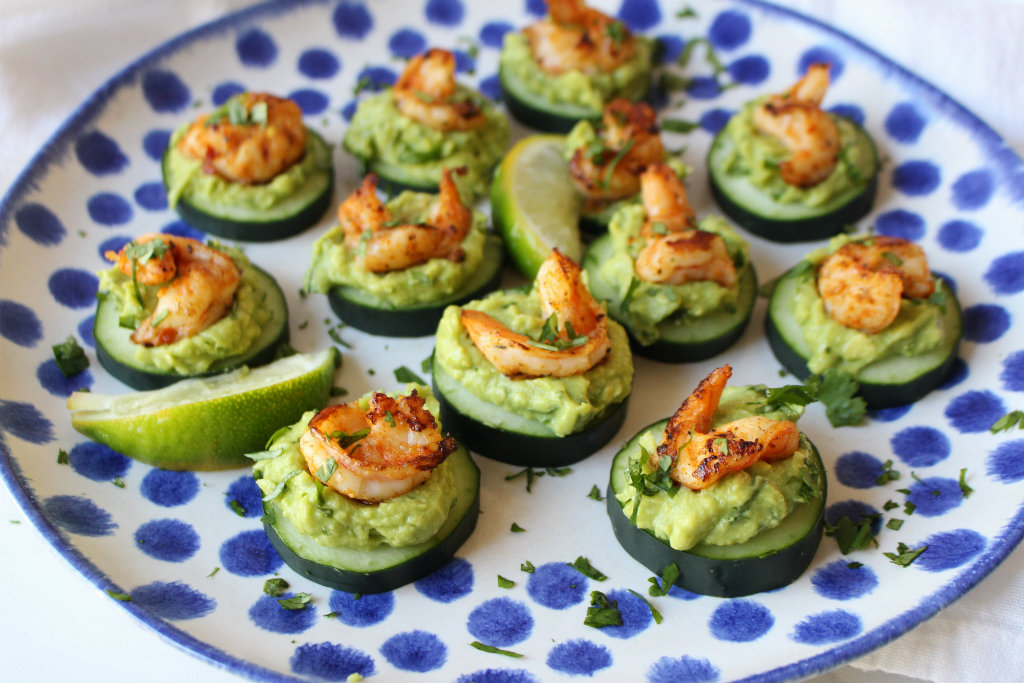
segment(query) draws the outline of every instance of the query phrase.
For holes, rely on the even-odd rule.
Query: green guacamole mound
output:
[[[862,189],[877,172],[877,159],[871,141],[856,124],[845,118],[833,115],[840,134],[840,147],[839,158],[833,171],[827,178],[816,185],[806,188],[790,185],[783,180],[777,166],[790,157],[790,153],[786,146],[775,137],[758,132],[753,121],[753,111],[765,101],[763,97],[748,103],[730,119],[723,132],[733,143],[724,159],[722,170],[727,174],[744,176],[751,186],[757,188],[780,204],[798,204],[808,207],[819,207],[842,195]]]
[[[186,375],[203,374],[214,363],[244,352],[259,338],[264,328],[274,317],[266,305],[267,293],[261,288],[256,269],[240,249],[224,246],[211,242],[210,246],[229,254],[241,271],[241,279],[235,294],[234,305],[228,315],[197,334],[165,345],[149,347],[133,344],[136,358],[139,362],[162,371]],[[99,273],[99,292],[101,296],[114,298],[122,325],[134,329],[155,310],[159,286],[138,285],[143,301],[138,300],[131,276],[124,275],[116,266]]]
[[[634,266],[635,260],[644,243],[639,238],[646,215],[641,204],[626,205],[616,213],[609,225],[609,232],[614,248],[613,255],[600,266],[599,275],[614,287],[621,302],[632,287],[633,293],[626,306],[620,309],[619,316],[641,344],[650,344],[660,339],[658,325],[671,318],[681,316],[692,319],[736,308],[740,287],[727,288],[713,281],[697,281],[676,285],[645,282],[637,277]],[[724,218],[712,215],[698,221],[698,228],[721,236],[739,273],[749,264],[749,246]]]
[[[759,462],[746,469],[728,474],[714,484],[698,493],[680,486],[672,497],[665,491],[641,498],[637,518],[637,527],[648,530],[676,550],[687,550],[699,544],[722,546],[741,544],[776,526],[800,504],[822,497],[824,483],[813,461],[814,448],[802,433],[798,450],[789,458],[771,463]],[[802,408],[789,406],[785,409],[760,413],[756,410],[764,404],[765,385],[727,387],[712,420],[712,427],[757,414],[773,419],[797,420],[802,413]],[[646,463],[646,454],[653,453],[663,437],[661,429],[644,431],[633,444],[640,444],[630,456],[630,463],[640,461],[645,475],[652,471]],[[617,497],[627,515],[632,515],[637,491],[627,477],[625,486]]]
[[[340,225],[334,227],[314,243],[312,263],[304,278],[304,288],[309,292],[326,293],[336,285],[352,286],[373,294],[387,301],[397,308],[441,300],[457,291],[469,280],[482,264],[486,239],[486,217],[478,211],[473,211],[473,225],[462,243],[464,258],[460,263],[444,258],[435,258],[406,269],[381,273],[368,272],[360,263],[359,258],[366,247],[362,244],[354,250],[347,248],[344,242],[344,232]],[[394,219],[411,224],[422,222],[437,199],[436,195],[406,191],[386,204]]]
[[[652,66],[653,41],[637,36],[635,53],[633,57],[612,71],[589,74],[571,70],[555,76],[542,70],[534,58],[527,37],[519,32],[509,32],[505,36],[500,57],[500,69],[507,77],[515,80],[524,89],[539,99],[555,104],[567,104],[591,109],[598,116],[605,104],[615,98],[622,97],[635,101],[642,99],[647,90]]]
[[[460,85],[456,96],[473,99],[481,108],[486,121],[481,127],[464,131],[439,131],[405,116],[398,111],[390,89],[367,98],[360,103],[344,137],[343,145],[346,150],[392,180],[415,186],[436,186],[440,181],[443,169],[466,168],[465,175],[455,175],[454,179],[464,197],[481,196],[487,193],[490,183],[491,171],[504,155],[509,143],[509,126],[504,114],[482,95]],[[385,168],[397,169],[396,173],[384,173]]]
[[[789,303],[795,319],[801,327],[810,355],[807,365],[813,374],[834,367],[855,376],[864,367],[881,359],[900,355],[909,357],[921,355],[940,346],[945,338],[943,305],[927,299],[902,299],[899,312],[893,323],[879,333],[870,334],[841,325],[828,315],[817,289],[815,271],[826,257],[847,243],[859,239],[845,234],[833,237],[828,246],[813,251],[804,259],[814,267],[799,279]],[[943,280],[937,278],[936,289],[952,302],[953,295]]]
[[[608,407],[625,399],[631,391],[634,369],[627,335],[621,326],[608,319],[611,347],[605,359],[584,374],[568,377],[510,378],[496,369],[473,344],[461,322],[459,307],[449,306],[442,317],[436,336],[435,358],[452,377],[481,401],[498,406],[547,426],[559,437],[580,431]],[[537,339],[545,320],[535,286],[531,290],[519,289],[499,291],[465,306],[487,313],[514,331]]]
[[[268,458],[257,460],[253,469],[254,477],[265,498],[271,494],[276,514],[285,516],[304,534],[324,547],[370,550],[383,546],[402,547],[424,543],[434,536],[444,523],[456,501],[457,493],[453,471],[448,460],[439,465],[425,482],[407,493],[377,504],[365,504],[351,499],[319,483],[308,471],[298,442],[316,411],[309,411],[295,424],[278,431],[268,444]],[[427,400],[425,406],[433,415],[439,414],[439,407],[429,388],[418,385],[408,385],[405,394],[414,389]],[[370,393],[358,399],[362,408],[368,408]]]

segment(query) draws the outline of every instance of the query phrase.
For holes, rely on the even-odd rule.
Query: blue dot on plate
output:
[[[530,636],[534,625],[534,621],[529,609],[523,603],[503,597],[487,600],[472,610],[467,620],[467,629],[474,638],[486,644],[498,647],[506,647],[522,642]]]
[[[360,71],[357,77],[357,82],[362,82],[366,83],[366,90],[374,92],[380,91],[393,85],[397,79],[397,74],[391,68],[376,66],[367,66]]]
[[[925,221],[921,216],[915,213],[901,209],[896,209],[878,215],[875,220],[875,226],[878,233],[883,235],[901,238],[912,241],[920,240],[925,235]]]
[[[687,91],[690,96],[696,99],[706,100],[716,98],[721,92],[721,87],[717,79],[712,76],[698,76],[691,79],[687,87]]]
[[[95,345],[95,340],[93,334],[95,315],[94,314],[88,316],[80,322],[77,329],[80,337],[84,345],[94,349]]]
[[[369,655],[359,650],[327,642],[321,643],[308,643],[298,646],[290,660],[291,670],[297,674],[302,674],[329,681],[348,681],[354,673],[363,678],[370,677],[376,673],[374,661]]]
[[[995,187],[995,182],[992,172],[986,169],[980,169],[962,174],[952,185],[952,201],[957,208],[964,211],[976,210],[984,207],[991,200]]]
[[[680,657],[673,657],[663,656],[652,664],[647,673],[647,683],[712,683],[719,680],[720,672],[711,662],[705,659],[698,659],[685,655]]]
[[[54,270],[48,281],[49,291],[57,302],[67,307],[76,309],[90,307],[95,305],[97,288],[100,280],[91,271],[67,268]]]
[[[395,601],[393,593],[389,592],[377,594],[358,595],[338,590],[331,592],[329,600],[330,610],[336,613],[336,619],[349,626],[364,628],[375,625],[385,620],[394,611]]]
[[[913,467],[924,467],[931,466],[948,458],[951,452],[951,444],[949,438],[942,432],[937,429],[926,426],[911,426],[903,429],[895,434],[890,441],[891,446],[895,454],[905,463]]]
[[[916,544],[912,547],[928,546],[926,550],[918,557],[913,566],[931,572],[938,572],[962,566],[971,560],[984,550],[987,544],[985,537],[973,530],[967,529],[955,529],[955,530],[940,532],[928,537],[922,544]]]
[[[112,226],[123,225],[131,220],[133,213],[131,204],[118,194],[110,193],[99,193],[90,197],[87,201],[87,210],[92,220],[101,226]]]
[[[243,532],[229,539],[222,544],[219,551],[219,556],[222,564],[229,573],[241,576],[261,576],[269,574],[280,568],[283,562],[262,529]]]
[[[1019,251],[1006,254],[995,259],[984,274],[984,278],[996,293],[1000,295],[1015,294],[1024,290],[1024,253]]]
[[[527,591],[530,597],[539,604],[554,609],[564,609],[580,603],[584,599],[588,586],[588,579],[575,569],[564,562],[553,562],[536,567],[534,573],[530,574],[527,585]]]
[[[99,245],[97,250],[100,258],[107,262],[106,255],[109,252],[119,253],[125,245],[132,241],[131,237],[123,235],[118,235],[105,240]]]
[[[94,481],[102,481],[111,482],[117,477],[124,477],[131,468],[133,461],[129,458],[105,445],[95,442],[90,441],[77,444],[68,451],[69,466],[78,474]]]
[[[547,12],[547,4],[546,0],[525,0],[525,8],[526,12],[534,16],[539,17],[544,16]]]
[[[969,376],[969,368],[963,359],[958,357],[954,361],[950,370],[949,374],[943,382],[938,388],[945,390],[956,386],[964,381]]]
[[[97,537],[111,535],[118,526],[108,512],[98,506],[92,501],[83,497],[67,495],[59,495],[45,499],[42,504],[42,511],[47,519],[67,532],[80,535]]]
[[[346,104],[341,110],[341,115],[345,121],[350,122],[354,115],[359,103],[356,99]]]
[[[803,52],[798,61],[796,71],[798,76],[804,76],[811,64],[822,63],[830,65],[829,77],[832,82],[838,80],[842,74],[845,68],[844,62],[837,53],[828,48],[820,46],[816,46],[810,48]]]
[[[405,28],[397,31],[391,36],[388,43],[388,47],[392,54],[398,57],[405,58],[410,58],[424,51],[427,46],[427,39],[419,32],[410,28]]]
[[[617,15],[632,31],[646,31],[656,26],[663,19],[657,0],[623,0]]]
[[[308,630],[315,622],[318,616],[317,611],[312,604],[308,603],[297,609],[287,609],[282,607],[278,598],[263,594],[250,608],[248,614],[250,619],[257,627],[271,632],[289,634],[296,634]],[[290,591],[280,595],[280,599],[287,599],[295,596]]]
[[[191,95],[188,87],[175,73],[163,70],[152,70],[144,74],[142,80],[142,90],[146,100],[154,111],[158,113],[173,113],[183,111],[191,102]]]
[[[990,391],[982,390],[972,390],[956,397],[946,406],[945,415],[953,427],[963,433],[977,433],[987,431],[995,421],[1004,415],[1006,411],[1003,403],[999,397]]]
[[[1005,308],[992,304],[978,304],[964,308],[963,314],[963,338],[974,342],[985,343],[997,340],[1008,330],[1011,324],[1010,314]]]
[[[200,537],[191,525],[177,519],[162,519],[146,522],[135,531],[135,539],[137,547],[146,554],[156,559],[171,562],[183,562],[193,556],[198,550],[200,546]]]
[[[304,51],[300,56],[298,62],[298,71],[310,79],[328,79],[334,77],[341,68],[341,63],[333,53],[325,49],[319,48],[312,48]]]
[[[380,649],[381,653],[389,663],[400,670],[417,672],[421,673],[437,669],[444,665],[447,658],[447,647],[435,634],[420,630],[416,630],[394,635],[384,642]]]
[[[211,97],[212,102],[215,106],[219,106],[224,103],[232,97],[239,94],[246,92],[246,88],[240,83],[230,81],[219,84],[213,89]]]
[[[971,251],[979,245],[983,236],[983,231],[972,223],[962,220],[951,220],[941,226],[937,234],[937,238],[941,246],[949,251],[958,252],[964,252]]]
[[[927,121],[920,113],[915,105],[909,102],[896,104],[885,119],[885,128],[890,137],[901,143],[913,143],[917,141]]]
[[[464,50],[456,49],[452,51],[455,58],[457,73],[475,73],[476,65],[476,60],[472,57]]]
[[[149,182],[141,185],[136,189],[133,196],[136,203],[144,209],[150,211],[158,211],[167,209],[168,207],[165,188],[162,182]]]
[[[583,675],[592,676],[596,671],[612,666],[612,657],[608,649],[585,639],[577,639],[561,643],[552,648],[547,657],[546,663],[549,668],[573,675]]]
[[[133,604],[144,609],[159,618],[170,620],[184,620],[202,617],[213,612],[216,607],[216,601],[182,582],[155,582],[134,588],[130,593]]]
[[[855,123],[859,126],[863,126],[866,119],[864,111],[860,106],[853,104],[844,103],[836,104],[827,110],[831,113],[846,118]]]
[[[1009,484],[1024,480],[1024,440],[1015,440],[1002,443],[987,457],[986,468],[987,473],[1003,483]]]
[[[900,164],[893,170],[892,181],[894,187],[909,196],[922,196],[927,195],[934,191],[940,183],[940,172],[938,166],[929,161],[919,160],[912,160]]]
[[[140,491],[144,498],[161,507],[172,507],[186,504],[195,498],[200,488],[200,482],[196,474],[190,471],[176,471],[153,469],[145,475],[140,485]],[[251,477],[247,478],[252,481]]]
[[[828,564],[816,570],[811,579],[812,584],[818,594],[826,598],[843,601],[858,598],[872,592],[879,583],[878,577],[872,569],[865,565],[850,567],[851,562],[846,560],[839,560]]]
[[[914,404],[907,404],[905,405],[879,409],[869,411],[869,414],[872,419],[882,422],[893,422],[905,416],[912,408]]]
[[[657,35],[656,39],[660,47],[658,54],[660,62],[664,64],[675,63],[681,55],[685,45],[684,39],[677,35],[669,34]]]
[[[465,674],[456,679],[456,683],[540,683],[534,675],[527,671],[520,669],[485,669]]]
[[[243,65],[250,67],[265,68],[271,66],[276,60],[278,53],[277,45],[271,36],[262,30],[254,28],[245,32],[238,37],[235,44],[236,52]]]
[[[482,45],[492,48],[500,49],[503,44],[505,35],[515,29],[510,23],[502,21],[493,21],[484,24],[479,33],[479,39]]]
[[[443,26],[452,27],[458,26],[462,22],[465,12],[465,8],[460,0],[427,0],[425,11],[425,17],[431,23]]]
[[[103,176],[119,173],[129,165],[129,159],[123,152],[115,140],[98,131],[92,131],[83,135],[75,141],[75,153],[80,164],[90,173],[97,176]]]
[[[17,345],[30,348],[34,346],[41,340],[43,335],[42,324],[32,309],[20,303],[9,300],[0,300],[0,336]]]
[[[316,115],[322,113],[329,107],[330,101],[328,96],[320,91],[312,89],[300,89],[291,92],[288,97],[296,102],[302,111],[304,115]]]
[[[716,48],[727,50],[735,49],[748,41],[752,32],[752,26],[749,17],[744,13],[732,10],[727,10],[719,13],[714,19],[708,31],[708,38]]]
[[[842,454],[836,461],[834,470],[838,480],[843,484],[852,488],[866,489],[877,485],[876,481],[883,472],[883,464],[879,459],[869,454],[857,451]]]
[[[651,610],[647,602],[642,598],[626,590],[612,590],[606,594],[610,600],[616,601],[623,624],[604,627],[600,630],[606,635],[620,639],[626,639],[631,638],[647,629],[653,621]]]
[[[749,55],[736,60],[730,63],[727,67],[728,72],[734,81],[748,85],[756,85],[761,83],[767,79],[770,74],[770,65],[767,59],[760,55]]]
[[[499,77],[495,74],[482,79],[479,84],[480,92],[493,101],[501,101],[502,94]]]
[[[699,123],[702,129],[713,135],[718,133],[728,122],[734,114],[732,110],[720,108],[715,108],[707,111],[700,116]]]
[[[843,610],[834,610],[809,616],[796,625],[792,638],[798,642],[811,645],[821,645],[843,641],[858,635],[864,628],[859,616]]]
[[[147,133],[143,138],[142,144],[143,150],[148,157],[153,160],[158,162],[162,160],[164,153],[168,148],[171,132],[167,130],[154,130]]]
[[[767,633],[774,624],[774,618],[770,611],[761,604],[749,600],[735,599],[718,606],[710,617],[709,626],[712,634],[716,639],[731,642],[750,642],[758,639]]]
[[[1008,355],[1003,361],[1003,368],[1000,374],[1000,379],[1005,389],[1012,391],[1024,391],[1024,351],[1017,351]]]
[[[184,237],[201,241],[206,241],[206,234],[202,231],[181,220],[176,220],[166,225],[161,229],[161,233],[180,237]]]
[[[49,209],[41,204],[33,203],[28,203],[19,208],[14,215],[15,224],[19,230],[34,242],[43,246],[53,246],[59,244],[65,236],[67,231],[58,217]]]
[[[235,501],[244,511],[244,516],[248,518],[261,516],[263,512],[262,499],[262,493],[252,476],[243,475],[230,484],[225,494],[225,506],[234,512],[230,502]]]
[[[942,515],[960,505],[964,497],[958,481],[949,478],[935,477],[930,477],[915,481],[910,487],[910,493],[906,495],[907,501],[915,505],[914,514],[919,514],[925,517],[934,517]]]
[[[435,572],[415,582],[416,589],[425,596],[435,601],[443,603],[449,603],[466,596],[472,592],[474,581],[474,574],[472,566],[467,560],[455,557]]]
[[[335,9],[331,18],[336,31],[342,38],[361,40],[372,30],[374,24],[373,17],[362,3],[342,1]]]
[[[872,533],[877,535],[881,527],[881,516],[878,510],[868,503],[856,500],[845,500],[829,505],[825,512],[825,520],[828,525],[835,526],[842,517],[848,517],[855,525],[865,518],[871,518]]]
[[[43,444],[54,440],[53,425],[36,407],[29,403],[12,401],[0,400],[0,428],[25,441],[36,444]]]

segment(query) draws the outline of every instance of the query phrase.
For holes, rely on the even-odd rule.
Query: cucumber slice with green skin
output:
[[[898,355],[873,362],[853,375],[860,384],[859,393],[865,400],[869,409],[881,409],[915,402],[940,385],[949,374],[957,358],[963,328],[961,308],[955,296],[940,278],[937,278],[937,290],[946,293],[946,309],[942,319],[945,336],[938,347],[916,357]],[[777,280],[771,295],[765,325],[769,344],[775,356],[786,369],[803,381],[811,374],[807,362],[811,354],[803,336],[803,330],[792,314],[791,304],[798,277],[805,277],[792,269]]]
[[[364,176],[371,172],[375,173],[379,179],[378,187],[389,197],[395,197],[403,191],[438,193],[440,178],[427,178],[419,174],[411,173],[408,167],[378,159],[371,160],[360,160]]]
[[[190,376],[163,370],[135,358],[136,345],[129,338],[132,330],[119,326],[120,315],[114,297],[100,295],[93,327],[97,357],[103,368],[118,380],[135,389],[142,390],[159,389]],[[280,346],[289,340],[288,310],[284,295],[275,279],[257,266],[251,266],[257,273],[260,283],[259,287],[268,296],[263,306],[272,312],[272,319],[264,328],[261,334],[244,352],[213,363],[207,371],[196,376],[216,375],[244,365],[252,367],[267,364],[276,358]]]
[[[809,207],[799,203],[779,203],[764,191],[750,184],[745,175],[728,175],[722,169],[735,144],[723,129],[716,135],[707,156],[709,182],[715,201],[725,214],[752,233],[772,241],[786,243],[823,240],[839,233],[871,211],[877,191],[878,163],[877,150],[871,138],[857,125],[858,144],[870,148],[874,163],[873,170],[860,186],[851,189],[829,200],[821,206]]]
[[[459,305],[481,297],[499,286],[503,274],[504,248],[500,238],[495,235],[488,235],[485,243],[483,260],[478,269],[460,289],[449,296],[435,302],[429,302],[406,307],[391,307],[388,301],[356,287],[348,286],[335,286],[328,292],[328,299],[333,312],[347,324],[371,334],[398,337],[416,337],[434,334],[445,308],[450,305]]]
[[[502,99],[510,114],[522,124],[544,132],[566,134],[581,120],[586,119],[596,122],[600,120],[602,112],[588,107],[564,103],[553,103],[529,91],[520,80],[503,68],[499,68],[499,81],[502,92]]]
[[[371,550],[324,547],[301,532],[277,507],[273,501],[265,502],[266,519],[273,520],[263,524],[270,541],[286,564],[299,574],[319,584],[352,593],[371,594],[386,592],[425,577],[440,568],[450,560],[475,529],[479,512],[479,494],[480,472],[465,447],[461,447],[447,458],[453,464],[458,496],[455,504],[442,528],[426,543],[403,547],[384,546]]]
[[[607,408],[588,423],[582,431],[560,437],[544,424],[479,399],[461,385],[432,357],[432,388],[441,408],[440,421],[461,443],[480,455],[509,464],[526,467],[560,467],[577,463],[601,448],[615,436],[625,419],[629,397]]]
[[[658,325],[660,339],[649,345],[643,345],[634,337],[621,310],[621,299],[613,286],[600,275],[600,266],[611,256],[614,249],[611,237],[607,235],[593,241],[584,256],[583,268],[587,273],[592,294],[600,301],[606,301],[609,315],[630,330],[631,346],[636,354],[660,361],[677,363],[701,361],[714,356],[731,347],[743,334],[749,322],[757,296],[757,278],[751,263],[739,272],[739,297],[735,308],[728,311],[716,312],[694,319],[674,316]]]
[[[188,224],[207,233],[231,240],[258,242],[276,241],[298,234],[314,224],[325,214],[333,199],[333,169],[315,172],[288,198],[267,209],[261,209],[224,204],[208,198],[181,196],[175,205],[175,209]],[[314,131],[307,129],[313,143],[330,159],[331,151],[326,142]],[[170,187],[168,157],[165,151],[162,167],[165,187]]]
[[[681,571],[674,585],[692,592],[719,597],[737,597],[780,588],[793,582],[803,573],[813,559],[824,531],[824,513],[827,483],[820,455],[814,446],[812,461],[817,469],[822,486],[821,498],[799,505],[776,527],[766,531],[743,543],[730,546],[700,544],[686,551],[676,550],[647,531],[632,524],[628,513],[615,496],[627,486],[629,457],[640,449],[639,436],[650,430],[664,431],[667,419],[648,426],[632,438],[616,455],[612,463],[606,498],[606,507],[616,539],[631,556],[658,576],[663,576],[666,568],[673,564]]]

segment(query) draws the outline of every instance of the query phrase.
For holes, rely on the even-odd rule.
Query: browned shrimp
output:
[[[635,39],[622,22],[584,4],[583,0],[547,0],[549,16],[524,29],[535,60],[544,71],[555,75],[570,71],[577,71],[590,75],[614,70],[632,57],[637,49]]]
[[[445,131],[477,129],[485,123],[485,118],[479,105],[471,100],[457,97],[455,77],[456,63],[454,53],[434,47],[425,53],[412,57],[391,91],[396,105],[402,114],[436,130]]]

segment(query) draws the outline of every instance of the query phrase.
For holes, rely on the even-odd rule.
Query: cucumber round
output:
[[[410,172],[406,166],[392,163],[379,159],[360,160],[364,176],[371,172],[375,173],[380,180],[378,187],[389,197],[395,197],[403,191],[438,193],[439,189],[439,178],[431,180]]]
[[[445,308],[449,305],[460,305],[471,300],[476,299],[497,288],[501,281],[504,258],[504,249],[500,238],[495,235],[488,235],[485,243],[483,260],[477,270],[465,284],[455,292],[437,301],[422,303],[404,307],[393,307],[387,300],[353,286],[335,286],[327,293],[330,306],[337,316],[347,324],[371,334],[398,337],[414,337],[434,334]]]
[[[717,546],[703,543],[685,551],[677,550],[648,531],[634,526],[616,496],[627,485],[629,457],[639,449],[639,435],[651,430],[663,431],[668,420],[662,420],[647,427],[632,438],[616,455],[612,463],[606,499],[606,507],[616,539],[631,556],[658,576],[663,576],[667,567],[675,563],[680,573],[674,585],[692,592],[721,597],[737,597],[775,589],[790,584],[800,576],[812,561],[823,534],[827,482],[820,455],[812,443],[813,462],[822,483],[822,495],[812,501],[798,505],[777,527],[766,531],[743,543],[730,546]]]
[[[333,168],[313,173],[301,187],[296,188],[291,196],[267,209],[225,204],[211,198],[181,196],[175,205],[175,209],[188,224],[207,233],[231,240],[261,242],[281,240],[299,233],[317,222],[331,205],[333,197]],[[323,154],[329,159],[331,155],[330,147],[317,133],[307,128],[307,132],[318,155]],[[170,187],[168,159],[168,152],[164,153],[162,168],[165,187]]]
[[[424,577],[440,568],[450,560],[475,529],[479,512],[480,472],[465,447],[461,447],[447,458],[454,468],[458,497],[443,526],[428,542],[402,547],[384,546],[371,550],[325,547],[301,532],[272,501],[265,502],[264,528],[270,541],[286,564],[299,574],[319,584],[352,593],[371,594],[386,592]]]
[[[852,376],[860,383],[859,392],[871,410],[902,405],[917,401],[942,383],[949,374],[957,358],[963,327],[960,305],[955,296],[941,278],[937,278],[937,290],[945,293],[945,311],[942,318],[945,335],[938,347],[918,356],[896,355],[870,363]],[[765,324],[769,344],[775,356],[787,370],[802,380],[811,375],[807,362],[811,354],[804,339],[802,327],[795,319],[791,309],[794,290],[800,277],[809,277],[791,269],[776,281],[770,299]]]
[[[554,103],[528,90],[520,80],[503,68],[499,68],[499,81],[502,92],[502,99],[510,114],[522,124],[544,132],[564,134],[570,132],[579,121],[586,119],[596,122],[600,120],[602,114],[601,110],[567,103]]]
[[[659,340],[647,345],[640,343],[629,329],[628,320],[621,310],[621,298],[613,286],[600,275],[600,266],[612,255],[614,248],[611,237],[606,235],[592,242],[584,256],[583,267],[588,273],[588,282],[592,293],[598,300],[606,302],[609,315],[625,326],[630,333],[631,345],[635,353],[658,361],[679,363],[700,361],[714,356],[731,347],[743,334],[749,322],[757,296],[757,278],[751,262],[739,271],[738,286],[740,290],[736,306],[732,310],[710,313],[699,318],[689,319],[684,316],[673,316],[658,325]]]
[[[135,353],[137,347],[130,339],[131,330],[119,326],[120,316],[115,298],[101,294],[98,301],[93,330],[96,346],[97,358],[104,369],[121,382],[135,389],[142,390],[159,389],[190,376],[160,369],[136,358]],[[285,297],[276,280],[263,270],[253,265],[259,282],[259,287],[267,296],[263,306],[271,311],[272,317],[257,339],[243,352],[213,363],[207,371],[195,377],[219,374],[244,365],[253,367],[269,363],[277,357],[280,346],[289,341],[288,311]]]
[[[724,160],[730,156],[735,144],[724,128],[716,135],[707,156],[709,182],[714,199],[725,214],[752,233],[772,241],[786,243],[822,240],[836,235],[871,211],[876,196],[879,164],[874,142],[863,129],[850,122],[856,128],[858,144],[870,148],[873,160],[873,171],[857,186],[831,199],[819,206],[809,207],[799,203],[779,203],[763,190],[754,186],[742,175],[730,175],[724,172]]]

